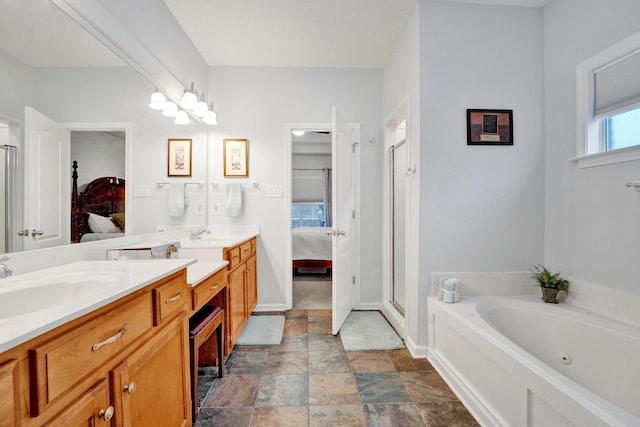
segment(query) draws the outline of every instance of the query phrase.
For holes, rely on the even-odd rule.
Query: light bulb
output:
[[[182,125],[191,123],[191,121],[185,111],[178,111],[174,122],[176,124]]]
[[[167,102],[164,109],[162,113],[163,116],[170,117],[176,117],[176,116],[178,112],[177,106],[174,102],[170,101],[168,102]]]
[[[167,102],[165,96],[160,91],[156,91],[152,93],[150,100],[149,107],[154,110],[164,110]]]

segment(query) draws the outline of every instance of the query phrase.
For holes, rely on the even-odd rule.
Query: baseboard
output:
[[[382,311],[383,309],[383,304],[379,303],[361,303],[354,307],[355,310],[378,310]]]
[[[427,346],[425,345],[422,346],[416,345],[415,341],[410,337],[405,338],[405,344],[407,348],[413,357],[414,358],[427,358]]]
[[[255,307],[254,311],[257,312],[269,312],[286,311],[286,309],[285,304],[259,304]]]

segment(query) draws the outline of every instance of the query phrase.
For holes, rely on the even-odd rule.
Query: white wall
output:
[[[125,141],[123,137],[107,132],[95,132],[75,131],[71,133],[71,161],[78,161],[78,188],[91,182],[95,178],[107,176],[121,178],[125,178]]]
[[[544,196],[543,33],[543,15],[541,9],[420,1],[420,89],[421,94],[420,201],[420,322],[419,343],[426,343],[426,304],[432,271],[522,271],[543,260],[544,213]],[[466,112],[467,108],[513,109],[514,146],[466,146]]]
[[[389,125],[388,120],[397,125],[397,120],[393,116],[396,112],[406,120],[406,130],[408,158],[407,163],[418,165],[415,175],[408,179],[408,187],[407,192],[410,205],[407,211],[408,230],[407,234],[408,246],[407,254],[410,254],[405,288],[409,297],[405,312],[405,327],[407,343],[412,352],[419,356],[421,352],[415,349],[421,328],[419,324],[420,312],[426,306],[419,301],[419,274],[420,254],[419,250],[420,204],[420,177],[421,173],[420,160],[420,94],[419,3],[416,6],[383,70],[383,95],[382,102],[384,124]],[[399,141],[387,127],[385,134],[384,147],[384,159],[381,167],[385,172],[385,177],[390,176],[388,147]],[[389,243],[388,217],[389,191],[384,191],[385,203],[384,217],[385,223],[385,259],[390,258]],[[393,310],[388,315],[396,328],[400,329],[400,322],[393,320]],[[385,277],[390,277],[386,264],[384,270]],[[401,104],[403,111],[397,112]],[[388,190],[388,185],[384,188]]]
[[[11,118],[19,120],[24,120],[24,106],[32,104],[33,98],[33,73],[32,68],[18,60],[0,51],[0,95],[0,116]]]
[[[290,274],[291,267],[283,265],[285,228],[284,214],[289,207],[284,198],[266,198],[265,188],[270,185],[284,186],[285,145],[285,122],[327,123],[331,121],[331,106],[337,106],[349,121],[361,123],[361,137],[360,152],[362,169],[360,178],[362,203],[360,217],[363,232],[360,252],[361,268],[360,277],[362,302],[379,302],[381,298],[381,246],[379,232],[370,232],[381,228],[380,166],[381,162],[381,145],[367,143],[369,136],[381,140],[381,70],[359,69],[280,68],[220,67],[211,69],[209,98],[214,99],[220,125],[212,129],[209,135],[209,167],[211,181],[225,182],[222,165],[222,139],[227,138],[249,138],[249,180],[256,180],[261,184],[259,189],[248,188],[245,192],[245,211],[240,217],[209,216],[209,224],[247,223],[260,225],[258,268],[259,304],[285,304],[284,287],[285,274]],[[217,203],[224,200],[224,191],[211,189],[211,203]]]
[[[640,263],[637,258],[640,251],[640,195],[625,187],[625,183],[640,177],[640,161],[635,161],[582,169],[567,159],[576,156],[576,65],[589,57],[640,30],[640,2],[633,0],[554,0],[544,9],[545,71],[545,98],[546,144],[545,148],[546,184],[545,263],[583,280],[639,294]]]

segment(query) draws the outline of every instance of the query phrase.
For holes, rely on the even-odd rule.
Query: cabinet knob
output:
[[[136,386],[135,382],[131,382],[130,384],[126,385],[123,387],[123,391],[131,395],[135,392]]]
[[[98,415],[101,418],[105,421],[109,421],[111,420],[113,416],[115,411],[113,406],[109,406],[105,409],[101,409]]]

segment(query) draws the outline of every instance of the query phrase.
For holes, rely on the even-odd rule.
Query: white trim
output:
[[[586,168],[630,161],[636,160],[640,160],[640,146],[634,146],[632,147],[586,155],[569,159],[570,161],[578,163],[579,168]]]
[[[382,304],[380,303],[361,303],[357,308],[357,310],[366,311],[380,311],[384,313],[384,308]]]
[[[128,122],[69,122],[61,124],[69,131],[81,131],[104,132],[117,130],[125,132],[125,224],[133,224],[131,208],[133,199],[133,187],[131,181],[133,174],[133,145],[132,124]],[[125,227],[125,236],[131,236],[131,227]]]
[[[254,310],[254,312],[275,312],[289,310],[282,304],[257,304]]]

